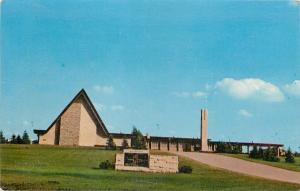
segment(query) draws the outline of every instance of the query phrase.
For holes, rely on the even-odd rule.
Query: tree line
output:
[[[267,161],[275,162],[279,162],[281,160],[280,159],[277,155],[277,149],[275,148],[270,148],[270,147],[265,149],[259,148],[259,150],[257,146],[253,146],[253,149],[251,150],[249,154],[249,158],[257,159],[261,159]],[[225,153],[238,154],[242,153],[242,146],[240,145],[236,145],[224,142],[219,142],[218,144],[217,142],[216,152],[221,153]],[[290,163],[294,163],[295,161],[294,157],[296,156],[300,156],[300,154],[296,152],[294,154],[290,148],[288,148],[288,150],[283,152],[285,157],[285,162]]]
[[[257,149],[257,146],[254,146],[249,155],[249,158],[260,159],[262,159],[266,161],[277,162],[281,161],[279,160],[281,159],[277,156],[277,152],[275,148],[271,148],[263,149],[261,148]],[[287,148],[289,149],[285,152],[285,162],[290,163],[295,163],[294,155],[292,152],[290,148]]]
[[[233,144],[225,142],[220,142],[216,144],[216,152],[221,153],[230,153],[235,154],[242,153],[242,147],[241,145]]]
[[[24,131],[22,136],[18,134],[16,135],[17,134],[12,134],[11,138],[9,139],[5,138],[4,134],[3,136],[3,131],[0,131],[0,144],[31,144],[31,141],[29,136],[26,130]]]

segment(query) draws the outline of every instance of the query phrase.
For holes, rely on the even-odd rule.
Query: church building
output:
[[[34,130],[34,133],[38,135],[38,144],[53,145],[78,146],[95,146],[106,147],[108,136],[112,136],[117,147],[121,147],[124,139],[126,139],[130,147],[132,135],[123,133],[110,133],[101,119],[98,113],[84,89],[82,89],[63,110],[46,130]],[[147,135],[145,138],[149,149],[165,150],[192,151],[196,149],[200,149],[200,139],[192,138],[166,137],[152,136]],[[207,114],[207,110],[202,110],[201,112],[203,116],[201,122],[204,126],[206,130],[208,121],[204,118]],[[207,135],[205,129],[205,140],[201,141],[203,144],[206,150],[208,150],[207,141]]]
[[[63,110],[46,130],[34,130],[34,133],[38,135],[38,144],[51,145],[78,146],[93,146],[106,147],[108,138],[112,137],[117,147],[121,147],[124,140],[126,140],[130,148],[133,134],[117,133],[112,133],[108,131],[106,127],[84,89],[82,89]],[[214,152],[219,144],[224,142],[208,140],[208,113],[207,109],[201,109],[200,133],[200,138],[165,137],[157,136],[145,136],[146,144],[147,148],[153,150],[178,151],[191,151]],[[248,154],[249,152],[249,148],[255,146],[267,148],[268,147],[273,147],[277,149],[279,156],[279,148],[284,146],[281,144],[245,142],[225,142],[229,145],[234,146],[246,147]]]

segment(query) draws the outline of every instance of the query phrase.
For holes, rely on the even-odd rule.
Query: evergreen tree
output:
[[[232,153],[232,145],[229,143],[225,143],[225,153]]]
[[[276,149],[274,148],[269,148],[265,150],[263,156],[263,160],[274,162],[277,162],[281,160],[277,157]]]
[[[224,142],[219,142],[217,145],[216,151],[220,153],[225,153],[226,145]]]
[[[132,136],[132,147],[135,149],[146,149],[146,141],[142,133],[134,126],[133,125]]]
[[[110,135],[107,141],[107,144],[106,149],[112,150],[116,150],[116,145],[113,140],[113,137]]]
[[[242,147],[239,145],[233,145],[231,153],[232,152],[234,154],[242,153]]]
[[[11,144],[16,144],[16,136],[17,135],[13,134],[10,141]]]
[[[128,141],[125,139],[123,139],[122,145],[122,149],[127,149],[129,146]]]
[[[0,131],[0,144],[5,144],[6,142],[6,140],[4,136],[2,131]]]
[[[22,137],[23,143],[24,144],[30,144],[31,141],[30,141],[28,133],[25,131],[24,132]]]
[[[17,135],[16,140],[16,144],[23,144],[23,141],[20,135]]]
[[[250,152],[249,157],[252,158],[257,158],[255,159],[260,158],[259,156],[259,152],[256,145],[254,145],[252,150]]]
[[[269,157],[269,161],[276,162],[280,161],[280,159],[277,155],[277,149],[275,148],[271,148],[270,156]]]
[[[259,158],[263,158],[264,150],[261,148],[259,148],[258,152],[258,156]]]
[[[285,162],[290,163],[295,163],[295,160],[292,152],[290,148],[289,147],[285,155]]]

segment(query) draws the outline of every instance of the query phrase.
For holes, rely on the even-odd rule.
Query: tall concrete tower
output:
[[[209,151],[207,141],[207,130],[208,124],[207,126],[208,122],[208,110],[206,109],[201,109],[201,136],[200,134],[201,140],[201,151]]]

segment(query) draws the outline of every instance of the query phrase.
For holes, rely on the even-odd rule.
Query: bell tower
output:
[[[207,152],[208,150],[209,152],[207,141],[207,130],[208,124],[207,126],[208,122],[208,110],[206,109],[201,109],[201,136],[200,134],[201,140],[201,151]]]

